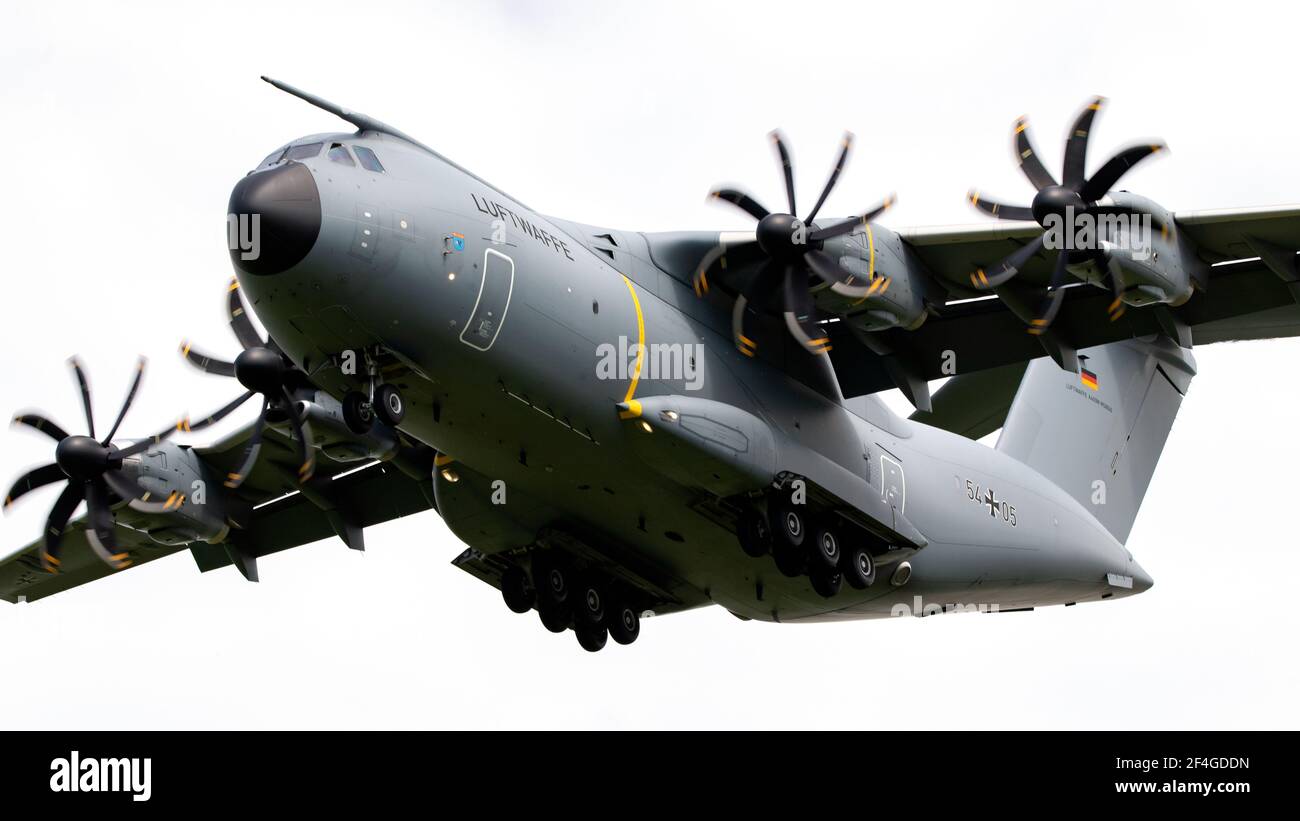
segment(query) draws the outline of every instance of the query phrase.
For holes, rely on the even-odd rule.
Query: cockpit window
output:
[[[383,173],[384,169],[374,152],[369,148],[364,146],[354,145],[353,148],[361,165],[367,170],[379,173]]]
[[[318,155],[323,144],[319,142],[289,146],[281,159],[288,160],[300,160],[314,157]]]
[[[327,154],[328,158],[334,162],[350,166],[355,166],[355,163],[344,145],[340,143],[333,143],[330,148]]]
[[[285,148],[281,148],[271,153],[259,164],[259,168],[267,166],[279,161],[284,154]]]

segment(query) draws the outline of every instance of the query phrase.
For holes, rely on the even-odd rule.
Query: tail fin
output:
[[[1036,359],[1025,372],[996,448],[1033,468],[1081,502],[1122,543],[1126,541],[1179,407],[1196,371],[1193,355],[1162,336],[1151,340],[1130,340],[1079,351],[1080,372],[1066,372],[1049,359]]]

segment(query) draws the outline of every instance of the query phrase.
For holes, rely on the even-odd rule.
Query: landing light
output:
[[[459,481],[459,477],[457,473],[449,467],[442,469],[440,473],[444,480],[450,483],[455,483]]]
[[[676,422],[679,418],[679,414],[674,410],[667,410],[662,412],[661,417],[665,420],[671,422]]]
[[[653,429],[651,425],[643,419],[640,423],[641,428],[647,433],[652,433]]]

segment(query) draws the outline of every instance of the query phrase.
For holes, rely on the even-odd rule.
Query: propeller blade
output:
[[[748,301],[744,294],[739,294],[733,306],[732,321],[733,339],[739,351],[746,356],[754,357],[757,347],[757,343],[745,334],[745,322],[747,314],[747,305]]]
[[[128,502],[131,509],[144,514],[159,514],[178,510],[186,498],[180,493],[173,491],[166,500],[158,501],[151,501],[153,494],[117,470],[108,470],[103,475],[103,479],[111,491],[120,498]]]
[[[866,225],[892,206],[896,201],[895,195],[891,194],[877,206],[871,210],[857,217],[848,219],[825,228],[815,230],[809,234],[809,239],[814,242],[819,242],[849,233],[858,227]]]
[[[738,296],[734,305],[732,317],[733,340],[742,354],[753,357],[758,347],[757,342],[744,332],[748,316],[749,303],[754,300],[759,310],[770,301],[773,291],[779,287],[782,273],[782,264],[772,260],[768,260]]]
[[[90,391],[87,378],[79,360],[74,356],[67,361],[72,368],[80,388],[85,416],[88,428],[88,436],[95,437],[93,413],[91,403]]]
[[[998,219],[1022,221],[1034,221],[1032,209],[1028,207],[1006,205],[982,198],[977,190],[973,189],[967,195],[968,199],[977,209]]]
[[[25,425],[45,434],[57,442],[67,438],[69,434],[56,424],[40,414],[28,413],[15,416],[11,423],[17,425]]]
[[[841,150],[835,165],[814,207],[808,216],[804,219],[804,223],[811,225],[836,183],[847,162],[854,138],[853,132],[845,132],[841,145]],[[793,207],[791,213],[794,214]]]
[[[1093,202],[1105,196],[1126,173],[1143,159],[1165,150],[1166,146],[1158,144],[1134,146],[1119,152],[1106,162],[1096,174],[1084,183],[1079,193],[1086,202]]]
[[[710,196],[714,199],[722,200],[738,207],[756,219],[760,221],[771,213],[767,209],[746,193],[734,189],[724,188],[711,191]]]
[[[1029,138],[1027,118],[1022,116],[1015,121],[1014,130],[1014,141],[1016,154],[1022,171],[1034,186],[1038,190],[1058,184],[1042,163],[1035,152]]]
[[[10,506],[25,494],[34,490],[67,478],[61,469],[54,462],[29,471],[14,482],[4,500],[3,507],[7,511]]]
[[[191,422],[185,419],[177,426],[179,430],[190,432],[200,430],[217,423],[232,413],[253,396],[254,392],[250,390],[244,393],[212,414],[197,422]]]
[[[207,373],[213,375],[231,377],[235,377],[235,368],[233,363],[210,357],[193,349],[188,341],[183,340],[180,349],[183,357],[192,364]]]
[[[855,279],[849,272],[845,270],[826,252],[816,249],[812,249],[806,253],[804,257],[814,275],[823,282],[829,285],[848,284]]]
[[[113,570],[124,569],[132,564],[128,553],[119,551],[115,527],[115,519],[108,501],[106,485],[99,480],[86,483],[85,494],[88,509],[87,516],[89,526],[86,531],[87,542],[98,557]]]
[[[1045,237],[1041,235],[1032,241],[1009,255],[993,269],[994,273],[990,274],[986,273],[984,269],[979,269],[970,275],[972,285],[978,290],[986,290],[998,287],[1013,278],[1026,263],[1043,249]]]
[[[306,419],[299,417],[292,397],[287,390],[283,390],[283,396],[294,431],[297,439],[300,462],[298,477],[300,483],[304,483],[312,477],[315,468],[314,449],[310,427]]]
[[[1048,329],[1058,314],[1066,292],[1063,287],[1067,273],[1068,256],[1065,251],[1058,251],[1053,271],[1050,288],[1038,317],[1032,320],[1028,329],[1029,334],[1040,335]]]
[[[52,573],[58,573],[61,562],[59,558],[60,549],[67,524],[76,508],[82,500],[84,491],[81,483],[69,482],[50,510],[46,523],[42,559],[43,568]]]
[[[796,276],[797,269],[793,266],[786,266],[782,284],[784,308],[783,317],[788,330],[811,354],[824,354],[830,350],[829,337],[825,336],[812,322],[815,311],[815,305],[801,276]]]
[[[709,292],[709,273],[716,265],[719,273],[724,275],[732,268],[746,265],[761,261],[764,257],[764,253],[756,240],[730,245],[722,242],[709,251],[697,266],[692,281],[696,295],[701,297]]]
[[[1090,132],[1094,118],[1106,101],[1103,97],[1098,96],[1079,114],[1068,138],[1065,150],[1063,169],[1063,184],[1067,187],[1078,191],[1085,181],[1085,171],[1086,155]]]
[[[182,420],[175,425],[171,426],[164,430],[149,437],[139,440],[128,447],[117,451],[115,455],[118,460],[125,459],[140,453],[168,438],[176,432],[185,429],[184,425],[188,424],[186,420]]]
[[[269,405],[269,400],[264,399],[262,407],[245,450],[244,457],[239,467],[228,475],[224,483],[226,488],[235,489],[241,486],[251,472],[256,462],[261,449],[266,416]]]
[[[143,356],[138,358],[135,377],[111,429],[102,442],[106,446],[111,442],[133,402],[142,381],[146,360]]]
[[[773,130],[769,135],[778,154],[778,159],[782,166],[788,205],[788,213],[792,215],[797,214],[793,170],[791,157],[780,130]]]
[[[241,345],[244,349],[263,346],[263,341],[254,327],[243,306],[239,293],[239,284],[237,279],[232,278],[228,291],[228,309],[230,326]]]

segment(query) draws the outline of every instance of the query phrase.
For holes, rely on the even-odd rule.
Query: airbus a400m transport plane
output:
[[[107,434],[97,434],[86,377],[76,368],[85,409],[84,436],[31,412],[15,420],[53,439],[55,461],[18,478],[5,505],[42,486],[63,483],[42,538],[0,564],[0,598],[27,602],[186,549],[203,572],[231,565],[255,582],[261,557],[333,535],[361,550],[366,526],[433,507],[467,547],[452,564],[500,590],[511,610],[537,613],[548,631],[572,630],[586,650],[637,639],[641,618],[715,604],[742,618],[795,623],[977,608],[1011,610],[1133,596],[1153,583],[1124,544],[1193,374],[1192,344],[1295,335],[1300,329],[1300,207],[1184,213],[1116,188],[1123,175],[1162,146],[1136,145],[1087,173],[1086,150],[1099,98],[1085,108],[1069,134],[1060,179],[1038,158],[1023,119],[1014,126],[1015,153],[1036,194],[1028,207],[1001,205],[974,191],[970,202],[999,221],[957,228],[890,229],[876,221],[893,199],[846,219],[823,216],[852,144],[848,135],[817,202],[799,211],[790,154],[780,134],[771,135],[784,182],[783,211],[732,188],[712,193],[756,220],[754,231],[645,233],[584,225],[540,214],[393,127],[277,82],[270,83],[349,122],[357,131],[305,136],[275,150],[233,186],[227,226],[235,274],[226,298],[237,347],[202,339],[181,348],[193,365],[243,390],[226,408],[145,439],[116,439],[140,375]],[[214,445],[180,443],[248,401],[261,402],[256,422]],[[897,386],[917,408],[909,419],[892,414],[877,394]],[[270,335],[261,339],[246,311],[252,309]],[[995,449],[975,440],[1002,428]],[[928,381],[950,377],[932,397]]]

